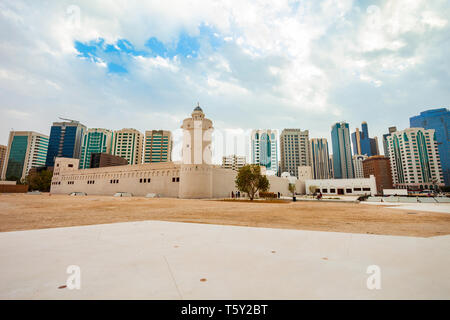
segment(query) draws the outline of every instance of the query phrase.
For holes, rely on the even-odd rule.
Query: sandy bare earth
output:
[[[373,206],[351,203],[298,202],[278,203],[263,203],[229,202],[214,200],[188,200],[161,198],[155,199],[137,197],[129,198],[116,198],[109,196],[96,196],[74,197],[63,195],[53,195],[1,194],[0,199],[0,232],[10,231],[87,225],[146,220],[155,220],[262,227],[326,231],[427,237],[450,234],[450,214],[393,209],[385,206]]]

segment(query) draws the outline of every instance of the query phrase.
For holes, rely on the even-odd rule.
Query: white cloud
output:
[[[138,68],[143,68],[143,72],[148,71],[153,68],[160,69],[165,69],[169,70],[173,72],[177,72],[179,69],[177,65],[177,60],[175,56],[174,59],[164,58],[163,58],[159,56],[153,58],[149,58],[141,56],[137,56],[133,59],[137,60],[138,64]]]
[[[148,1],[126,0],[103,1],[82,0],[50,2],[12,1],[0,3],[0,89],[8,94],[0,110],[5,111],[6,106],[32,114],[35,121],[23,122],[31,130],[48,131],[49,125],[60,114],[69,114],[86,122],[87,126],[118,127],[133,126],[133,120],[145,130],[146,123],[132,116],[144,112],[155,115],[147,125],[174,128],[176,120],[158,113],[162,108],[165,114],[184,114],[198,100],[205,101],[208,111],[229,127],[249,125],[256,127],[308,126],[313,135],[328,133],[330,124],[347,113],[351,105],[360,104],[360,109],[346,120],[351,121],[360,113],[376,122],[375,111],[368,107],[367,93],[353,90],[354,86],[367,86],[377,92],[393,89],[376,97],[392,107],[402,99],[405,109],[409,102],[400,92],[409,90],[413,73],[434,59],[440,59],[441,40],[448,32],[449,5],[442,2],[415,0],[383,1],[377,6],[362,7],[359,2],[349,0],[303,1],[212,1]],[[155,37],[167,45],[174,44],[182,31],[197,37],[200,33],[199,25],[210,26],[214,38],[223,42],[217,50],[201,47],[197,56],[189,59],[137,56],[124,61],[128,73],[117,75],[106,72],[109,63],[102,56],[92,62],[78,58],[73,41],[88,42],[102,37],[109,44],[115,44],[118,39],[126,39],[141,51],[150,37]],[[6,141],[10,122],[18,121],[9,113],[0,122],[0,143]],[[448,73],[428,67],[418,78],[444,77],[441,83],[449,83]],[[424,86],[423,94],[437,96],[436,101],[446,102],[449,94],[432,95],[433,89],[438,90],[440,81],[433,81],[434,87]]]

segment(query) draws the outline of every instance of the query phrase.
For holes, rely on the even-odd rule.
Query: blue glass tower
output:
[[[251,138],[252,148],[252,164],[259,164],[266,167],[266,169],[271,171],[277,174],[278,168],[278,156],[277,133],[275,130],[264,129],[260,130],[253,130]]]
[[[450,129],[449,125],[450,121],[450,111],[446,108],[441,108],[437,109],[433,109],[422,112],[417,116],[410,117],[410,128],[417,128],[434,129],[440,157],[445,186],[450,186]]]
[[[349,127],[348,123],[342,122],[333,125],[331,133],[332,144],[333,154],[333,159],[334,179],[350,179],[354,178],[354,173],[351,150],[350,136],[349,131]]]
[[[374,139],[370,139],[368,130],[368,126],[366,122],[362,122],[361,127],[361,132],[357,127],[355,132],[353,132],[351,136],[352,140],[353,148],[353,154],[356,155],[363,155],[372,156],[374,152],[373,152],[375,141]]]
[[[54,161],[56,157],[76,158],[80,159],[82,140],[83,135],[86,130],[86,127],[77,121],[72,121],[70,122],[54,122],[51,128],[47,156],[45,166],[54,166]]]

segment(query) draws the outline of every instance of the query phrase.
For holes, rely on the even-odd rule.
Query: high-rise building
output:
[[[443,178],[437,142],[434,129],[413,128],[409,128],[402,131],[398,131],[393,133],[387,137],[388,141],[391,166],[394,187],[399,188],[415,190],[422,189],[430,189],[436,185],[443,186]]]
[[[307,130],[302,131],[299,129],[284,129],[280,136],[280,169],[281,173],[285,172],[289,172],[291,176],[298,177],[298,166],[311,166],[309,139],[309,131]]]
[[[388,131],[390,133],[384,134],[383,135],[383,148],[385,157],[389,157],[389,152],[387,138],[390,134],[397,131],[397,128],[394,126],[390,127],[389,126]]]
[[[330,163],[330,159],[327,139],[323,138],[314,138],[310,140],[310,148],[311,162],[313,173],[313,179],[327,179],[331,178],[330,173],[330,169],[329,165]]]
[[[0,177],[6,160],[7,149],[7,146],[3,145],[0,145]]]
[[[24,179],[29,173],[30,169],[44,166],[45,164],[49,140],[48,136],[38,133],[30,131],[11,131],[9,137],[8,146],[5,163],[3,168],[2,177],[3,180],[9,180]]]
[[[158,130],[145,131],[144,156],[144,163],[167,162],[173,161],[172,160],[171,156],[172,152],[172,135],[170,131]]]
[[[91,158],[92,153],[111,153],[113,137],[113,133],[111,130],[99,128],[90,128],[84,133],[83,138],[82,147],[80,161],[80,169],[90,168]]]
[[[333,161],[334,179],[349,179],[354,178],[354,174],[352,160],[351,145],[350,140],[349,127],[348,123],[344,122],[333,124],[331,133],[333,154]]]
[[[378,155],[370,157],[363,161],[363,167],[364,177],[368,179],[371,175],[375,176],[376,185],[378,194],[382,194],[384,189],[393,189],[391,166],[390,165],[390,159],[387,157]]]
[[[241,168],[246,165],[246,157],[233,154],[228,156],[223,156],[222,161],[222,168],[235,170],[239,170]]]
[[[270,174],[277,174],[278,165],[278,154],[277,156],[278,148],[278,134],[276,130],[264,129],[260,130],[253,130],[251,136],[252,158],[252,164],[258,164],[265,167],[267,171],[270,171]]]
[[[129,164],[141,164],[142,160],[143,138],[144,138],[143,134],[137,130],[132,128],[126,128],[114,132],[112,150],[112,154],[123,158],[127,160]]]
[[[51,128],[48,149],[45,166],[52,167],[54,166],[54,159],[57,157],[63,157],[79,159],[81,154],[82,140],[86,127],[78,121],[72,120],[69,122],[54,122]]]
[[[362,122],[361,127],[362,131],[359,130],[359,128],[356,128],[355,132],[353,132],[351,136],[352,140],[353,148],[353,154],[356,155],[370,155],[371,153],[371,145],[368,130],[368,126],[366,122]]]
[[[371,156],[379,155],[380,154],[379,149],[378,141],[378,137],[368,139],[370,140],[371,154]]]
[[[364,160],[368,158],[366,155],[355,155],[352,157],[354,172],[354,177],[357,178],[364,178],[363,163]]]
[[[450,186],[450,111],[446,108],[441,108],[439,109],[434,109],[421,112],[420,115],[416,116],[410,118],[410,128],[417,127],[435,130],[435,136],[439,152],[445,185]]]
[[[331,154],[329,158],[329,171],[330,179],[334,179],[334,170],[333,155]]]

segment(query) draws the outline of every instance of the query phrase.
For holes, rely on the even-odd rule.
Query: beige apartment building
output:
[[[123,158],[127,160],[129,164],[142,164],[142,159],[143,145],[144,135],[136,129],[130,128],[126,128],[114,132],[113,141],[112,154]]]
[[[222,168],[235,170],[239,170],[241,168],[246,165],[246,157],[233,154],[234,155],[223,156],[222,159]]]
[[[367,159],[369,157],[366,155],[356,154],[358,155],[353,155],[352,160],[353,164],[354,174],[355,178],[364,178],[363,161]]]
[[[289,172],[291,176],[298,177],[298,166],[310,166],[311,164],[309,138],[309,131],[305,130],[303,131],[299,129],[284,129],[280,136],[280,157],[281,155],[280,165],[281,173],[285,172]]]

